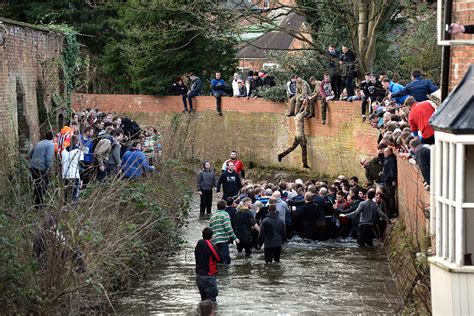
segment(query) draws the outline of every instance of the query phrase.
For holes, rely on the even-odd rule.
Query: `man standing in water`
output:
[[[366,201],[360,203],[357,209],[351,213],[345,214],[341,214],[340,217],[354,218],[359,215],[359,222],[357,238],[358,243],[361,248],[366,246],[373,247],[374,229],[374,224],[377,216],[379,216],[388,222],[390,222],[386,214],[382,212],[378,206],[373,200],[375,196],[375,191],[370,191],[367,193],[367,197]]]
[[[283,157],[284,157],[296,149],[300,144],[302,152],[302,156],[303,168],[309,168],[307,161],[307,140],[304,133],[304,118],[306,111],[306,103],[299,110],[295,116],[294,121],[295,119],[295,135],[293,143],[288,149],[278,155],[278,160],[280,163]]]
[[[221,253],[222,263],[227,264],[231,264],[231,259],[229,255],[229,241],[233,241],[235,240],[238,245],[239,241],[234,233],[229,215],[226,211],[226,207],[227,203],[223,200],[219,200],[217,203],[217,210],[210,219],[210,226],[214,233],[212,240]]]
[[[265,245],[264,249],[265,261],[267,263],[272,263],[273,259],[276,262],[280,262],[280,256],[283,243],[285,239],[285,225],[276,212],[276,206],[271,204],[268,208],[268,213],[267,217],[263,220],[260,227],[259,240],[259,246]]]
[[[235,167],[234,163],[231,160],[228,164],[227,171],[222,172],[216,187],[216,191],[219,195],[221,184],[223,188],[223,195],[222,199],[226,200],[229,197],[233,197],[237,195],[242,187],[241,179],[238,173],[234,171]]]
[[[217,281],[216,276],[218,272],[217,269],[217,264],[221,259],[219,251],[211,241],[213,234],[212,228],[206,227],[202,232],[203,239],[199,240],[195,248],[196,274],[196,281],[201,297],[202,302],[207,299],[215,302],[218,295]]]
[[[199,173],[197,177],[197,189],[200,196],[200,218],[204,217],[206,211],[209,217],[211,215],[212,199],[212,191],[216,184],[216,177],[215,172],[211,168],[210,162],[206,160],[203,165],[202,169]]]

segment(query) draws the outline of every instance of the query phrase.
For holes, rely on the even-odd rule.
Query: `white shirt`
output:
[[[75,149],[68,152],[66,148],[62,153],[62,157],[61,161],[62,165],[62,173],[63,179],[80,179],[79,161],[84,160],[84,154],[81,150]]]
[[[233,79],[232,83],[233,95],[236,96],[241,96],[240,93],[238,85],[238,81],[241,79]]]

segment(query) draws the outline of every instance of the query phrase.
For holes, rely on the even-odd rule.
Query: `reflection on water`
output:
[[[233,261],[230,266],[219,266],[218,284],[219,288],[218,305],[218,315],[251,314],[312,314],[316,313],[327,314],[392,314],[398,309],[400,301],[388,267],[387,260],[380,246],[373,249],[359,249],[355,241],[306,242],[298,238],[293,238],[283,249],[281,263],[269,265],[264,264],[263,251],[255,251],[248,260],[243,254],[237,254],[235,247],[231,245],[231,257]],[[194,247],[208,221],[199,221],[197,200],[193,211],[190,215],[189,224],[183,230],[184,237],[189,243],[184,249],[169,259],[167,264],[159,265],[140,288],[136,289],[133,294],[121,300],[117,305],[117,311],[122,314],[193,314],[201,297],[195,283],[194,264]]]

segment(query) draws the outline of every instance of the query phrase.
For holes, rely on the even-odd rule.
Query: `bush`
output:
[[[160,171],[140,181],[130,182],[117,178],[102,184],[90,183],[76,204],[63,206],[62,199],[64,192],[58,178],[54,179],[43,210],[37,211],[31,207],[32,193],[27,179],[9,195],[11,200],[2,206],[0,214],[1,260],[0,270],[1,312],[6,313],[82,313],[102,310],[115,294],[131,287],[148,272],[153,262],[160,256],[167,256],[181,244],[179,229],[187,215],[191,191],[187,184],[181,180],[185,176],[175,165],[165,162],[160,163]],[[37,261],[33,254],[33,242],[39,235],[56,237],[44,238],[46,246],[45,262]],[[49,215],[53,216],[58,224],[58,235],[49,235],[42,227],[43,219]],[[15,210],[9,209],[7,205],[16,205]],[[86,263],[82,271],[81,259]]]

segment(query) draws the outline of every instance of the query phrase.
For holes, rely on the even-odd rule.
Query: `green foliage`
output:
[[[201,23],[193,14],[184,11],[177,15],[173,5],[174,1],[164,2],[156,1],[149,7],[140,7],[136,1],[129,0],[127,6],[121,6],[118,11],[118,17],[111,23],[118,35],[107,43],[102,61],[108,74],[116,79],[117,84],[123,87],[129,87],[134,91],[140,93],[163,94],[169,93],[172,85],[176,78],[193,70],[198,76],[202,76],[203,84],[215,71],[221,71],[224,78],[231,75],[235,68],[235,51],[234,42],[207,35],[193,30],[196,24]],[[189,25],[189,28],[182,29],[181,25]]]
[[[298,74],[304,79],[308,81],[311,76],[315,77],[319,80],[321,80],[326,69],[325,67],[326,63],[324,56],[321,56],[317,51],[310,50],[296,54],[277,53],[272,55],[272,57],[280,67],[269,69],[269,72],[276,78],[276,86],[272,87],[265,87],[260,90],[261,97],[271,101],[278,102],[285,100],[287,96],[286,93],[286,84],[292,74]]]

